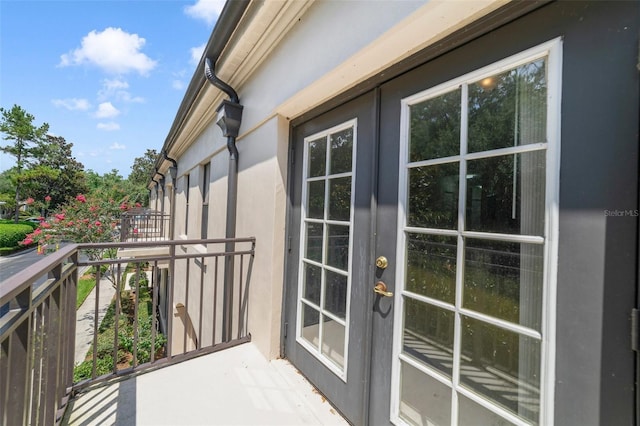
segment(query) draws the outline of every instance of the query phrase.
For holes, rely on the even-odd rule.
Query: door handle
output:
[[[377,294],[378,294],[385,297],[393,297],[393,292],[387,291],[387,287],[385,283],[382,281],[378,281],[374,287],[373,291]]]

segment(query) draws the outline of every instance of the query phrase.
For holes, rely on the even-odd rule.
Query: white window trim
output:
[[[546,159],[545,232],[543,297],[542,301],[540,407],[539,425],[552,425],[554,421],[554,394],[556,339],[556,297],[557,277],[559,194],[561,89],[562,77],[562,38],[559,37],[452,80],[401,100],[401,110],[398,218],[397,229],[397,265],[405,265],[406,232],[411,230],[406,224],[407,182],[410,105],[441,95],[462,86],[462,99],[466,99],[466,83],[471,83],[547,56],[548,83],[547,90],[547,128]],[[459,366],[454,355],[452,379],[401,354],[404,304],[404,267],[397,267],[396,281],[393,346],[390,410],[392,423],[399,425],[407,424],[399,417],[400,399],[400,359],[452,389],[452,401],[451,424],[457,426],[458,404],[457,392],[495,413],[518,425],[530,424],[497,405],[489,404],[474,394],[459,386]],[[489,156],[502,155],[502,151],[526,151],[542,149],[540,145],[526,146],[496,150],[473,155]],[[482,233],[439,230],[435,234],[458,236],[458,252],[463,250],[461,242],[463,237]],[[539,237],[521,236],[508,236],[509,240],[533,243],[544,243]],[[462,295],[460,291],[462,276],[456,273],[456,306],[461,307]],[[454,348],[460,348],[460,317],[456,314]],[[461,151],[466,153],[467,125],[461,125]],[[459,161],[460,155],[446,158],[433,160],[433,163]],[[466,194],[461,194],[457,203],[464,206]],[[466,123],[467,118],[463,112],[462,123]],[[464,214],[464,208],[459,208],[459,215]],[[464,312],[458,308],[451,312]],[[461,169],[466,162],[460,161]],[[467,170],[460,170],[461,175]]]
[[[342,381],[347,382],[350,323],[350,311],[352,276],[353,268],[352,264],[354,220],[355,211],[354,206],[355,194],[357,146],[357,117],[335,126],[304,138],[300,227],[300,237],[298,271],[298,287],[296,301],[296,342],[304,348],[332,372],[338,376]],[[345,319],[341,320],[325,310],[320,308],[324,300],[324,292],[321,291],[319,306],[302,300],[304,263],[314,264],[343,275],[343,271],[335,270],[330,266],[303,259],[305,251],[306,231],[306,223],[323,223],[327,225],[334,223],[346,223],[333,221],[326,219],[307,219],[307,183],[317,179],[308,177],[308,142],[325,137],[329,145],[328,135],[332,134],[353,127],[352,164],[351,173],[346,173],[331,175],[332,177],[351,176],[350,225],[347,282],[347,294]],[[319,321],[319,335],[320,345],[317,349],[301,337],[302,304],[307,304],[345,327],[345,335],[343,368],[341,368],[322,353],[323,329],[323,321]],[[325,188],[324,218],[327,216],[329,190]],[[324,226],[323,243],[327,241],[328,226]],[[326,170],[328,173],[329,155],[327,152],[326,163]],[[323,244],[323,259],[325,258],[326,246]],[[324,278],[321,278],[321,289],[324,288]]]

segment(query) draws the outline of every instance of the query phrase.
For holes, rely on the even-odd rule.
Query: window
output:
[[[353,187],[356,144],[356,121],[353,120],[304,139],[304,151],[301,235],[298,300],[297,341],[344,380],[346,376],[349,305],[353,210]]]
[[[210,163],[205,163],[202,168],[202,175],[201,190],[202,196],[201,229],[201,239],[206,239],[208,236],[208,224],[209,202],[210,174]]]
[[[552,42],[404,100],[400,188],[401,211],[398,248],[400,267],[397,282],[402,285],[396,316],[394,379],[398,393],[394,398],[395,420],[407,424],[440,423],[473,424],[544,424],[543,401],[552,397],[552,385],[544,386],[550,374],[553,327],[543,314],[551,309],[547,301],[551,290],[550,254],[553,249],[549,236],[553,234],[554,202],[557,197],[557,104],[559,96],[559,43]]]

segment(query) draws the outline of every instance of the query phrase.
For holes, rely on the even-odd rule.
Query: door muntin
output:
[[[398,227],[391,407],[391,421],[397,424],[454,424],[547,424],[552,421],[553,391],[555,263],[557,224],[561,44],[559,38],[402,100],[401,117]]]
[[[357,119],[353,119],[304,138],[303,171],[298,282],[296,341],[345,382],[347,379],[350,307],[354,209],[355,170],[357,141]]]

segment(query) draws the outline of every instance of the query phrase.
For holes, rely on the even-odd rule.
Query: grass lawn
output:
[[[86,275],[80,278],[77,288],[77,297],[76,310],[80,307],[94,287],[96,283],[94,275]]]

